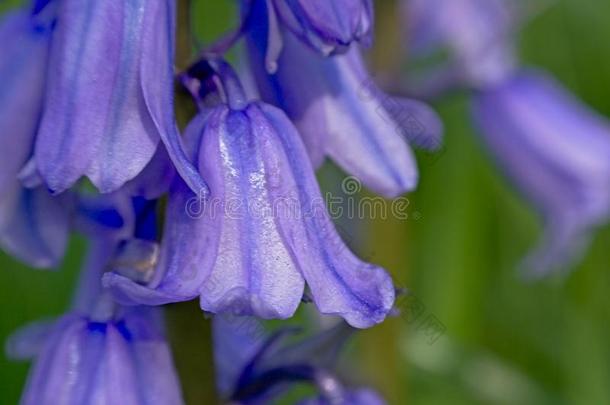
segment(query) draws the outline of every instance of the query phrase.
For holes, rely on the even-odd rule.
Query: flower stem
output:
[[[213,358],[212,351],[211,321],[205,318],[195,302],[190,302],[170,305],[165,312],[169,338],[172,349],[176,367],[180,378],[184,397],[186,403],[219,403],[215,390]],[[191,0],[177,0],[176,65],[181,71],[191,63],[193,44],[191,26]],[[177,84],[175,107],[176,118],[180,128],[184,128],[197,112],[189,94],[185,92],[181,85]]]

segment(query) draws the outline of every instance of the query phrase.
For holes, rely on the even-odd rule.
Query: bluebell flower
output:
[[[154,308],[130,309],[118,319],[101,321],[78,313],[71,313],[60,318],[42,334],[33,326],[28,327],[30,332],[37,332],[33,337],[45,340],[37,345],[30,342],[29,348],[38,347],[35,363],[28,379],[21,403],[25,405],[68,404],[117,404],[160,405],[183,403],[176,375],[172,364],[170,352],[159,327]]]
[[[306,281],[316,304],[321,313],[340,315],[355,327],[369,327],[383,320],[392,307],[394,299],[394,287],[390,277],[383,269],[363,262],[353,255],[340,238],[328,214],[303,144],[296,129],[281,110],[258,101],[247,102],[237,80],[227,65],[221,63],[217,73],[224,84],[223,92],[228,95],[225,103],[203,112],[191,122],[185,133],[199,170],[210,186],[211,194],[206,201],[195,199],[179,178],[170,191],[160,256],[155,278],[147,285],[142,285],[116,274],[106,274],[105,283],[114,288],[120,300],[126,303],[160,304],[200,297],[202,309],[209,312],[254,315],[264,318],[289,318],[300,304]]]
[[[48,50],[54,23],[54,13],[51,6],[45,7],[41,4],[29,10],[18,10],[5,15],[0,23],[0,41],[4,44],[0,61],[0,134],[0,247],[12,255],[34,267],[46,268],[57,266],[63,255],[67,241],[71,200],[69,196],[52,197],[44,187],[34,185],[27,189],[20,180],[20,174],[30,158],[42,108]]]
[[[242,19],[241,26],[233,33],[212,46],[212,51],[223,53],[240,38],[248,26],[255,25],[259,26],[265,22],[264,31],[266,45],[266,52],[264,58],[264,68],[270,73],[275,73],[278,67],[277,60],[282,52],[284,44],[282,32],[288,30],[314,51],[324,56],[342,53],[348,50],[351,44],[358,42],[366,46],[372,44],[374,18],[372,0],[335,0],[331,1],[319,0],[242,0]]]
[[[225,316],[214,316],[213,324],[214,355],[218,388],[222,398],[232,403],[250,405],[270,403],[279,398],[297,383],[304,383],[312,385],[317,393],[315,397],[306,399],[299,403],[307,404],[370,405],[382,405],[386,403],[374,391],[367,389],[345,387],[334,371],[340,353],[346,342],[352,335],[354,330],[342,321],[331,327],[289,343],[288,337],[296,334],[297,330],[288,328],[281,328],[272,333],[266,330],[264,326],[254,318]]]
[[[481,130],[481,135],[493,155],[513,182],[537,208],[544,219],[546,226],[541,244],[530,256],[525,265],[535,275],[543,275],[553,270],[565,268],[586,244],[588,231],[596,225],[607,221],[610,211],[610,123],[577,100],[557,83],[545,74],[525,71],[507,80],[501,84],[477,93],[473,101],[474,118]]]
[[[101,202],[97,200],[83,203],[90,209],[82,221],[91,221],[89,227],[91,242],[71,311],[54,321],[35,322],[14,334],[7,343],[7,353],[15,359],[35,358],[21,401],[23,405],[70,404],[107,404],[162,405],[183,403],[178,380],[172,362],[170,351],[165,339],[160,314],[156,308],[138,307],[123,308],[116,304],[102,287],[100,281],[103,273],[117,266],[122,258],[117,246],[121,239],[134,231],[134,218],[122,212],[126,207],[113,206],[109,200]]]
[[[532,276],[541,276],[557,270],[564,270],[573,263],[587,244],[590,229],[606,221],[610,207],[610,165],[606,162],[610,146],[610,129],[606,121],[571,95],[546,74],[520,70],[514,51],[513,28],[519,16],[506,0],[485,1],[473,0],[448,1],[444,0],[427,1],[411,0],[404,3],[413,31],[410,39],[415,51],[432,50],[439,47],[449,47],[451,60],[462,73],[457,78],[461,85],[475,89],[473,104],[474,117],[483,139],[498,162],[512,181],[543,216],[545,224],[544,234],[539,245],[524,262],[523,266]]]
[[[421,56],[443,49],[448,50],[450,57],[447,68],[455,70],[461,81],[476,87],[486,86],[505,79],[519,66],[514,51],[513,32],[517,17],[506,0],[401,0],[402,10],[408,31],[406,35],[408,45],[414,55]]]
[[[207,188],[184,154],[173,114],[173,74],[175,15],[175,3],[170,0],[151,1],[140,0],[117,3],[89,0],[62,0],[59,4],[57,24],[51,49],[44,113],[36,142],[36,165],[49,188],[56,193],[70,188],[81,176],[87,176],[102,193],[114,191],[139,174],[152,158],[161,139],[178,171],[196,192]]]
[[[268,74],[264,67],[269,45],[267,38],[268,15],[264,1],[257,1],[250,11],[252,24],[247,25],[249,65],[252,69],[263,99],[283,109],[298,128],[303,138],[314,167],[318,167],[327,155],[348,173],[357,177],[371,190],[388,197],[393,197],[415,188],[418,178],[416,163],[407,141],[413,141],[432,150],[439,147],[442,127],[439,119],[429,107],[416,101],[392,97],[380,91],[367,71],[358,44],[351,44],[344,54],[325,57],[307,47],[290,32],[283,30],[284,49],[279,57],[275,74]]]
[[[353,42],[361,42],[365,44],[370,44],[372,40],[372,30],[374,21],[372,0],[337,0],[333,1],[317,0],[273,0],[274,9],[269,12],[277,12],[283,25],[304,42],[317,51],[325,55],[344,52]]]

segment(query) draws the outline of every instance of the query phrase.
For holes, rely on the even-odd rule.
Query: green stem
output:
[[[182,387],[185,402],[189,404],[212,403],[219,403],[215,387],[212,344],[211,322],[204,318],[203,314],[197,303],[193,301],[171,305],[167,306],[165,313],[169,340],[171,345],[175,363]],[[191,62],[192,53],[191,8],[191,0],[177,0],[176,67],[180,70],[184,70]],[[177,85],[175,109],[176,118],[180,128],[184,128],[196,113],[196,108],[189,95]]]

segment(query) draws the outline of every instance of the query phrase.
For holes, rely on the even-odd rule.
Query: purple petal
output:
[[[537,207],[547,221],[547,235],[540,249],[534,252],[528,264],[536,273],[546,273],[552,269],[565,266],[575,254],[578,246],[583,243],[588,229],[595,225],[606,221],[610,212],[610,127],[606,121],[590,110],[545,75],[525,72],[497,87],[479,94],[474,103],[474,116],[481,128],[481,135],[510,178]]]
[[[52,45],[45,109],[36,145],[37,166],[52,191],[60,192],[70,187],[82,176],[88,176],[101,192],[113,191],[138,174],[153,156],[158,140],[158,135],[146,108],[140,85],[140,65],[144,63],[142,54],[145,44],[153,39],[146,36],[145,28],[147,23],[145,16],[150,6],[145,0],[139,0],[121,3],[74,0],[65,0],[60,3],[57,27]]]
[[[36,29],[35,22],[27,12],[19,11],[5,15],[0,25],[0,40],[3,44],[2,57],[0,61],[0,107],[0,196],[4,197],[17,183],[17,175],[29,158],[41,114],[47,52],[51,32]]]
[[[36,166],[35,158],[30,158],[21,169],[17,176],[17,180],[26,188],[33,188],[45,185],[44,182]]]
[[[228,312],[242,314],[253,314],[265,318],[286,318],[293,314],[301,300],[304,282],[294,263],[289,250],[283,243],[281,236],[272,216],[275,206],[272,192],[279,168],[274,161],[276,151],[270,147],[269,132],[265,131],[264,124],[250,115],[251,107],[245,111],[228,111],[218,122],[211,121],[203,135],[200,153],[200,169],[212,188],[212,201],[222,202],[211,214],[222,216],[217,228],[211,228],[208,232],[219,234],[219,249],[216,262],[201,291],[201,304],[203,309],[213,312]],[[208,158],[217,155],[220,161]]]
[[[217,229],[221,214],[209,215],[213,204],[206,204],[204,196],[195,196],[181,178],[176,178],[170,191],[166,213],[164,235],[159,262],[156,268],[154,277],[148,285],[140,285],[125,277],[115,273],[106,274],[103,281],[105,286],[111,288],[116,299],[122,303],[130,305],[143,303],[149,305],[155,305],[192,299],[198,296],[202,283],[206,279],[215,260],[218,239],[208,228]],[[207,117],[207,115],[200,115],[191,122],[185,132],[186,145],[190,155],[196,154]],[[213,155],[208,158],[219,165],[219,159]],[[209,234],[204,238],[200,237],[204,234]]]
[[[358,49],[354,47],[345,55],[336,57],[324,69],[329,80],[338,80],[342,89],[328,91],[323,95],[324,113],[323,117],[327,122],[325,146],[328,155],[347,172],[358,178],[373,191],[388,197],[393,197],[416,188],[418,175],[414,157],[404,137],[401,122],[396,122],[384,106],[385,100],[379,97],[367,98],[367,93],[372,83],[364,68],[363,60]],[[423,131],[427,130],[422,123]]]
[[[107,268],[110,259],[114,253],[116,247],[117,241],[107,237],[91,236],[80,275],[78,285],[72,301],[72,307],[75,312],[86,313],[92,312],[97,303],[102,292],[101,278]]]
[[[67,240],[69,201],[66,197],[54,198],[42,188],[24,189],[19,182],[18,174],[29,158],[41,111],[47,52],[50,35],[50,28],[44,25],[45,21],[35,18],[24,12],[15,12],[6,16],[0,25],[0,38],[6,45],[0,65],[0,76],[4,78],[0,86],[0,169],[0,247],[21,260],[35,267],[55,267],[63,256]]]
[[[20,360],[30,359],[40,354],[42,348],[49,337],[55,322],[50,320],[32,322],[22,327],[10,335],[7,340],[5,346],[5,353],[9,359]]]
[[[126,328],[131,334],[132,339],[136,342],[133,352],[133,360],[135,367],[138,371],[138,386],[144,390],[143,402],[147,404],[179,404],[183,403],[178,377],[174,368],[170,349],[156,321],[146,312],[151,310],[140,310],[139,314],[126,318]]]
[[[414,122],[418,124],[422,137],[439,129],[438,120],[435,116],[430,122],[430,114],[413,117],[409,114],[396,122],[393,116],[385,107],[390,99],[377,90],[371,93],[372,80],[367,74],[358,48],[353,45],[346,54],[327,58],[322,57],[301,44],[288,33],[285,37],[286,45],[279,62],[279,70],[272,76],[266,74],[257,63],[261,56],[254,40],[250,42],[250,52],[253,67],[258,68],[256,75],[264,99],[271,101],[285,110],[300,131],[315,166],[321,163],[325,155],[329,156],[348,173],[357,177],[370,189],[385,196],[392,197],[413,189],[417,182],[417,170],[412,152],[406,142],[404,134]],[[429,136],[439,138],[438,133]]]
[[[84,193],[78,194],[76,205],[76,214],[74,220],[74,227],[79,231],[88,237],[98,238],[103,235],[108,239],[115,240],[126,239],[132,237],[134,232],[136,220],[131,198],[125,192],[120,191],[108,194],[95,194],[91,195]]]
[[[373,8],[371,0],[337,0],[333,1],[321,0],[274,0],[275,6],[284,23],[296,35],[312,47],[325,55],[338,52],[344,52],[352,42],[363,40],[367,42],[371,42],[373,19]]]
[[[105,323],[92,321],[77,315],[66,315],[55,325],[54,330],[32,370],[22,400],[23,404],[71,403],[130,404],[182,404],[181,395],[168,347],[149,312],[139,311],[130,311],[124,320]]]
[[[81,360],[81,354],[78,350],[79,331],[86,325],[85,321],[77,315],[70,315],[62,318],[57,322],[42,351],[31,370],[21,401],[23,405],[51,403],[68,403],[70,392],[75,382],[66,378],[69,371],[75,372],[77,365]]]
[[[341,319],[334,323],[336,324],[319,331],[297,342],[293,342],[280,348],[274,347],[266,352],[264,357],[261,361],[261,368],[281,367],[287,365],[292,365],[307,364],[317,369],[332,369],[337,361],[341,351],[345,346],[349,338],[352,337],[357,330],[351,327]]]
[[[276,218],[286,244],[290,246],[293,255],[312,292],[315,303],[321,313],[341,315],[352,326],[362,328],[371,326],[383,320],[391,308],[394,300],[394,288],[391,278],[381,268],[362,262],[350,252],[337,233],[326,211],[325,205],[304,148],[294,127],[282,111],[274,107],[260,104],[260,109],[248,109],[250,118],[267,133],[274,134],[267,142],[275,148],[276,161],[272,167],[274,172],[284,174],[274,180],[273,199],[279,202],[285,201],[297,205],[301,215],[294,215],[290,206],[287,211],[280,211]]]
[[[147,3],[144,30],[145,37],[151,39],[144,43],[142,52],[141,79],[141,85],[145,103],[165,147],[178,172],[194,193],[198,195],[204,195],[208,193],[208,187],[187,156],[182,143],[175,119],[174,112],[174,76],[175,11],[175,2],[171,0],[161,0]]]
[[[69,215],[71,211],[72,200],[70,195],[51,196],[45,188],[26,189],[17,184],[0,198],[0,247],[20,260],[34,267],[43,268],[57,267],[63,257],[67,244],[69,228]]]
[[[506,0],[402,0],[405,18],[409,31],[406,36],[415,53],[425,53],[445,47],[449,49],[455,61],[467,80],[475,84],[487,84],[501,81],[514,71],[516,64],[511,33],[515,21]]]
[[[137,177],[125,184],[125,190],[133,196],[140,196],[149,200],[155,199],[166,193],[169,189],[175,177],[176,171],[169,157],[166,149],[163,145],[159,145],[151,160],[148,164]]]
[[[222,396],[226,398],[229,397],[237,382],[243,369],[256,354],[263,344],[267,337],[267,333],[262,325],[256,318],[248,317],[222,316],[218,315],[213,317],[214,359],[217,385]]]
[[[385,95],[379,91],[377,93],[383,107],[390,115],[396,124],[398,130],[411,145],[430,151],[438,151],[442,145],[442,137],[444,130],[443,124],[439,117],[433,109],[425,103],[415,100],[398,97],[393,97]],[[374,83],[371,82],[370,86],[371,92],[376,91]]]
[[[108,273],[104,275],[103,282],[104,286],[111,289],[116,300],[125,305],[133,305],[137,304],[156,305],[194,299],[199,295],[199,290],[213,262],[215,253],[213,244],[214,240],[200,239],[199,235],[203,227],[209,223],[201,219],[190,217],[187,213],[187,207],[202,204],[198,197],[193,196],[191,191],[181,179],[176,179],[176,184],[172,187],[166,211],[164,237],[158,263],[153,273],[152,279],[146,285],[137,283],[125,276],[117,273]]]

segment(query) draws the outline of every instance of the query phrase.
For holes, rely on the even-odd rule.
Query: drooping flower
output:
[[[35,153],[37,166],[48,187],[55,192],[61,192],[69,188],[82,176],[87,176],[101,192],[111,192],[137,176],[150,161],[161,139],[179,172],[196,192],[207,188],[184,155],[173,114],[173,66],[175,18],[174,1],[168,0],[152,1],[139,0],[119,3],[88,0],[62,0],[59,5],[57,24],[51,51],[44,113],[37,139]]]
[[[557,270],[562,270],[572,263],[587,243],[590,228],[606,221],[610,204],[609,165],[606,161],[610,145],[610,128],[604,120],[563,89],[546,74],[520,71],[514,51],[514,36],[512,31],[520,17],[511,4],[504,0],[482,1],[476,0],[434,1],[404,0],[404,6],[413,30],[411,43],[416,51],[431,50],[437,47],[449,47],[451,60],[461,72],[457,77],[458,85],[475,89],[473,104],[474,118],[481,131],[482,137],[501,167],[545,219],[544,235],[538,248],[532,252],[523,265],[530,275],[541,276]]]
[[[361,41],[367,44],[371,42],[373,21],[374,23],[372,0],[338,0],[334,1],[316,0],[273,0],[275,10],[278,14],[283,24],[294,34],[314,49],[325,55],[344,52],[352,43]]]
[[[5,190],[16,181],[18,174],[30,156],[33,142],[38,125],[42,108],[42,99],[44,92],[45,66],[47,61],[48,47],[52,30],[52,22],[33,14],[28,10],[19,10],[3,16],[0,26],[0,39],[5,44],[0,61],[0,73],[3,78],[0,87],[0,143],[2,154],[0,176],[0,194],[5,194]]]
[[[182,400],[170,353],[155,316],[155,308],[131,309],[117,320],[100,321],[83,315],[74,313],[63,316],[41,336],[45,338],[30,375],[21,401],[23,405],[80,404],[84,403],[149,405],[156,404],[181,404]]]
[[[542,242],[529,258],[525,265],[536,275],[543,275],[553,270],[563,268],[573,260],[579,249],[584,246],[589,230],[596,225],[606,221],[610,213],[610,123],[577,100],[558,84],[542,73],[523,72],[499,85],[477,93],[473,102],[474,117],[485,142],[508,176],[537,208],[544,219],[546,226]]]
[[[442,127],[440,121],[431,109],[417,101],[392,97],[380,91],[366,70],[358,44],[352,44],[345,54],[326,57],[315,52],[301,42],[291,32],[283,31],[284,48],[278,61],[277,71],[271,75],[265,71],[264,61],[270,45],[266,37],[268,21],[268,12],[264,1],[256,1],[250,10],[252,23],[246,27],[250,63],[263,99],[283,109],[300,131],[314,166],[318,167],[327,155],[348,173],[357,177],[370,189],[385,196],[392,197],[413,189],[417,183],[418,175],[414,157],[406,141],[412,141],[433,150],[439,146]]]
[[[187,128],[186,137],[198,159],[198,170],[210,185],[211,193],[209,200],[201,201],[193,198],[184,184],[178,180],[170,192],[163,243],[155,278],[147,285],[141,285],[117,274],[106,274],[106,285],[113,286],[120,300],[127,303],[159,304],[200,297],[202,310],[217,313],[233,313],[271,318],[286,318],[292,315],[301,301],[305,280],[311,290],[314,302],[322,313],[342,315],[353,327],[368,327],[382,321],[390,310],[394,299],[394,289],[391,279],[381,268],[364,263],[352,254],[339,237],[328,215],[304,147],[295,128],[281,110],[258,101],[246,102],[239,84],[227,65],[220,64],[217,71],[224,85],[223,92],[228,95],[226,103],[200,114]]]
[[[156,308],[138,307],[122,308],[113,301],[108,293],[101,288],[101,274],[116,265],[117,242],[134,226],[131,220],[120,216],[120,206],[110,213],[111,207],[95,212],[93,206],[106,207],[89,202],[91,226],[87,229],[94,232],[77,292],[71,311],[53,322],[37,322],[24,328],[8,340],[7,353],[14,358],[35,358],[21,401],[23,405],[88,404],[92,403],[112,405],[117,404],[150,405],[183,404],[179,384],[173,365],[169,348],[165,340],[160,314]],[[107,226],[105,230],[98,225]]]
[[[30,10],[19,10],[5,15],[0,25],[0,40],[4,44],[0,61],[0,145],[0,248],[32,266],[44,268],[56,266],[63,256],[67,241],[70,206],[70,196],[52,197],[44,187],[34,185],[27,189],[20,180],[20,173],[30,158],[42,108],[48,49],[54,22],[54,13],[51,6],[38,5]]]
[[[381,405],[386,404],[374,391],[367,389],[353,389],[345,387],[333,370],[342,348],[355,331],[342,321],[331,327],[288,344],[287,337],[296,334],[296,329],[282,328],[272,333],[266,330],[264,326],[254,318],[225,316],[214,316],[213,321],[213,335],[216,372],[219,391],[222,397],[231,402],[250,405],[270,403],[290,389],[295,383],[306,383],[312,385],[318,393],[315,397],[303,400],[300,404]]]
[[[283,49],[284,44],[282,34],[283,29],[289,30],[305,44],[313,50],[324,56],[343,53],[354,43],[359,42],[367,46],[371,44],[374,19],[372,0],[339,0],[329,1],[311,0],[307,1],[299,0],[242,0],[242,21],[240,27],[230,35],[221,40],[210,49],[214,52],[224,52],[240,38],[248,26],[259,25],[266,21],[264,31],[266,46],[264,58],[264,67],[270,74],[275,73],[278,67],[277,61]],[[264,10],[264,17],[253,10]]]
[[[517,60],[515,55],[512,32],[516,22],[516,16],[506,0],[401,0],[402,11],[408,26],[407,41],[413,53],[420,56],[444,48],[450,52],[449,65],[455,70],[460,79],[475,87],[485,86],[501,81],[513,73],[517,66]]]

